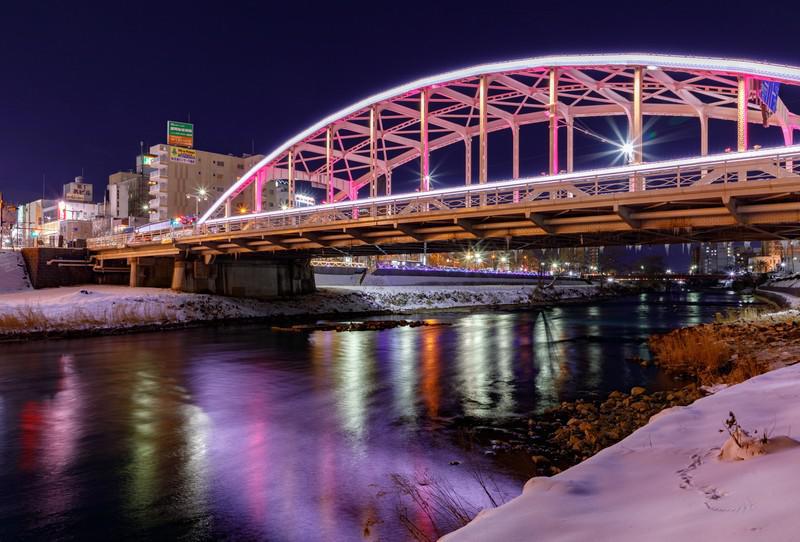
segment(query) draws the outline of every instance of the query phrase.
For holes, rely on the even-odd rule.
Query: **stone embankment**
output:
[[[583,401],[565,402],[538,415],[518,420],[510,425],[494,427],[482,426],[475,428],[476,436],[479,442],[488,442],[491,446],[486,450],[489,455],[508,454],[529,456],[533,464],[533,472],[537,475],[552,475],[576,464],[623,439],[640,427],[648,423],[651,417],[668,408],[688,405],[703,395],[702,390],[694,384],[671,391],[659,391],[648,394],[643,387],[633,387],[628,394],[614,390],[605,401]]]

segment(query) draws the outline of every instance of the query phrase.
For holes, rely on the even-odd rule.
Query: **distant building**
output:
[[[265,184],[262,195],[262,209],[265,211],[278,210],[288,207],[288,180],[272,180]],[[310,195],[300,193],[296,193],[293,207],[305,207],[315,205],[316,201],[314,197]]]
[[[108,215],[115,218],[136,217],[149,217],[149,201],[148,174],[141,172],[127,171],[110,174],[106,191],[106,197],[108,205],[107,210]]]
[[[96,218],[105,212],[105,205],[91,202],[93,196],[92,185],[85,182],[82,177],[76,177],[75,181],[63,185],[62,200],[40,199],[19,206],[17,212],[17,222],[13,234],[15,244],[22,247],[37,246],[64,246],[80,244],[86,239],[94,236]]]
[[[93,188],[92,184],[84,182],[84,178],[81,176],[77,176],[74,181],[63,185],[63,194],[62,199],[67,202],[90,203],[93,201]]]
[[[149,172],[149,200],[146,205],[151,222],[163,221],[183,215],[202,214],[232,185],[248,170],[263,157],[259,155],[250,155],[236,156],[172,146],[163,143],[150,147],[150,163],[146,165]],[[250,198],[243,194],[234,201],[234,208],[246,212],[252,208],[252,191],[248,191]]]
[[[733,243],[729,242],[720,242],[718,243],[702,243],[700,248],[698,270],[699,274],[719,274],[729,272],[735,268],[736,262]]]

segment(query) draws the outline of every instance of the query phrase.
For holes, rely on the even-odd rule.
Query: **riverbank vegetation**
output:
[[[672,331],[668,333],[651,337],[649,343],[656,364],[668,372],[691,378],[704,385],[725,384],[735,384],[772,369],[800,361],[800,311],[783,311],[775,313],[766,313],[758,311],[749,311],[736,316],[718,317],[715,322]]]

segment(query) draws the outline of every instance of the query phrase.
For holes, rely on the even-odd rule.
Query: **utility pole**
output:
[[[140,183],[138,187],[137,192],[136,205],[137,209],[141,209],[143,205],[144,193],[145,182],[144,177],[144,153],[143,148],[144,144],[142,140],[140,140]],[[148,219],[149,222],[149,216]]]

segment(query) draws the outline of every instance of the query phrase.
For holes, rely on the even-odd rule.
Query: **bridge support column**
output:
[[[130,258],[129,260],[130,274],[129,281],[129,285],[132,289],[139,286],[139,271],[138,258]]]
[[[465,149],[465,185],[468,186],[472,184],[472,137],[467,135],[464,139]],[[471,207],[471,199],[468,197],[466,200],[466,207]]]
[[[483,184],[487,182],[488,178],[488,132],[487,128],[488,120],[487,114],[488,102],[488,77],[484,75],[480,77],[479,88],[479,184]],[[481,205],[485,205],[486,201],[486,195],[482,194],[479,200]]]
[[[700,156],[708,156],[708,116],[704,113],[699,114],[700,128]],[[708,170],[704,169],[701,172],[701,177],[707,174]]]
[[[737,104],[737,151],[742,152],[746,151],[749,145],[748,138],[748,112],[749,90],[749,77],[740,76],[738,79]]]
[[[426,192],[430,190],[429,163],[428,119],[429,109],[429,93],[428,89],[423,89],[420,93],[420,185],[419,192]]]
[[[782,130],[784,141],[785,146],[789,146],[793,145],[793,128],[790,126],[786,126],[782,126]],[[786,160],[785,167],[788,171],[793,171],[793,160]]]
[[[327,203],[334,203],[333,169],[333,162],[332,158],[333,150],[333,126],[328,126],[326,133],[326,165],[325,169],[326,183],[326,199]]]
[[[741,76],[738,79],[737,102],[737,152],[743,152],[749,148],[748,110],[750,78]],[[747,181],[747,169],[740,169],[737,173],[737,182],[743,182]]]
[[[171,289],[175,291],[182,291],[185,289],[186,279],[186,262],[184,258],[178,255],[174,260],[172,279],[171,284]]]
[[[571,117],[567,119],[566,133],[567,155],[567,172],[569,173],[573,172],[574,167],[574,125],[573,120]]]
[[[288,177],[287,206],[292,209],[295,205],[295,153],[294,148],[291,148],[288,153],[287,159],[288,173]]]
[[[465,146],[465,185],[471,185],[472,181],[472,140],[471,136],[467,136],[464,140]]]
[[[377,133],[378,115],[377,106],[373,105],[370,110],[370,119],[369,123],[370,139],[370,146],[369,150],[370,162],[370,197],[373,198],[378,196],[378,184],[377,161]]]
[[[261,170],[257,171],[255,175],[256,179],[253,185],[254,187],[254,191],[253,208],[255,212],[261,212],[263,208],[263,190],[265,178],[264,169],[262,168]]]
[[[641,164],[643,160],[643,117],[642,112],[643,90],[643,67],[636,67],[634,70],[634,81],[633,97],[629,120],[628,142],[632,147],[631,163],[636,164]],[[630,181],[630,191],[641,191],[646,188],[644,178],[640,175],[634,175]]]
[[[553,175],[557,174],[559,170],[558,147],[558,97],[557,93],[558,89],[558,73],[556,68],[551,68],[549,76],[549,101],[548,105],[549,123],[549,157],[548,166],[549,174]]]
[[[519,179],[519,125],[513,122],[511,126],[512,136],[512,179]],[[515,190],[513,193],[513,203],[519,203],[519,191]]]

